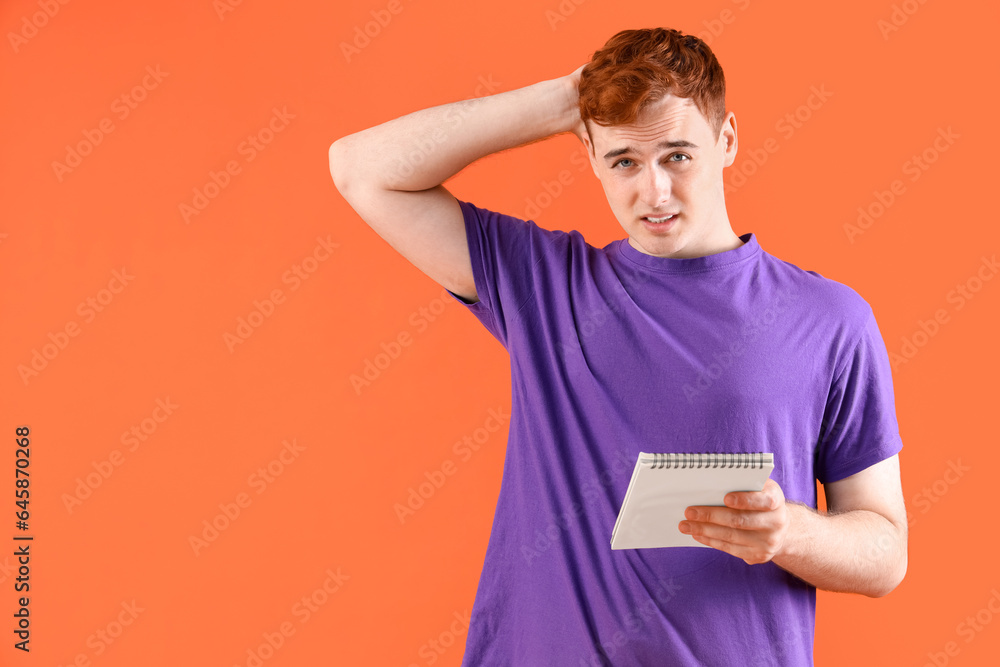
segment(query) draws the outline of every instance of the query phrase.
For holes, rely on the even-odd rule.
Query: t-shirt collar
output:
[[[630,262],[650,270],[669,273],[683,273],[714,270],[737,264],[757,255],[761,250],[754,233],[747,233],[738,237],[745,243],[737,248],[706,256],[690,258],[668,258],[649,255],[634,248],[627,238],[616,241],[618,254]]]

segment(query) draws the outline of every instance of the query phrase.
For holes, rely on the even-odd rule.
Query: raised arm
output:
[[[581,67],[569,75],[495,95],[451,103],[418,111],[334,141],[329,151],[331,175],[338,190],[366,223],[386,242],[437,283],[471,303],[478,301],[462,212],[455,197],[441,185],[472,162],[496,152],[532,143],[562,132],[574,132],[581,140],[585,131],[578,112],[578,86]]]

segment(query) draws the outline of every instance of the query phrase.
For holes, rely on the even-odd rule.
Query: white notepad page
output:
[[[711,454],[702,453],[662,454],[640,453],[612,534],[611,549],[624,549],[681,546],[707,547],[690,536],[680,532],[677,525],[685,519],[684,512],[687,507],[695,505],[724,506],[723,499],[728,492],[762,490],[773,469],[773,453]]]

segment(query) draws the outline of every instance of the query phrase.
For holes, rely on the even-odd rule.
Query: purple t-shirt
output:
[[[772,563],[752,565],[716,549],[696,547],[611,550],[611,533],[639,452],[774,452],[772,476],[788,499],[816,507],[816,478],[825,483],[843,479],[897,453],[901,449],[887,352],[869,305],[853,289],[769,255],[748,232],[739,248],[704,257],[681,259],[650,257],[620,238],[601,249],[588,245],[579,232],[553,231],[461,201],[479,302],[470,305],[455,295],[510,352],[512,407],[502,484],[467,638],[464,665],[812,665],[816,589]]]

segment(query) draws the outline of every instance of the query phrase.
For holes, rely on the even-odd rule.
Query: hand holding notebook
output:
[[[740,491],[761,491],[774,467],[772,453],[681,453],[655,454],[640,452],[622,506],[612,533],[611,549],[622,549],[679,546],[692,546],[710,548],[678,530],[678,525],[683,519],[686,507],[699,505],[722,506],[726,493]]]

